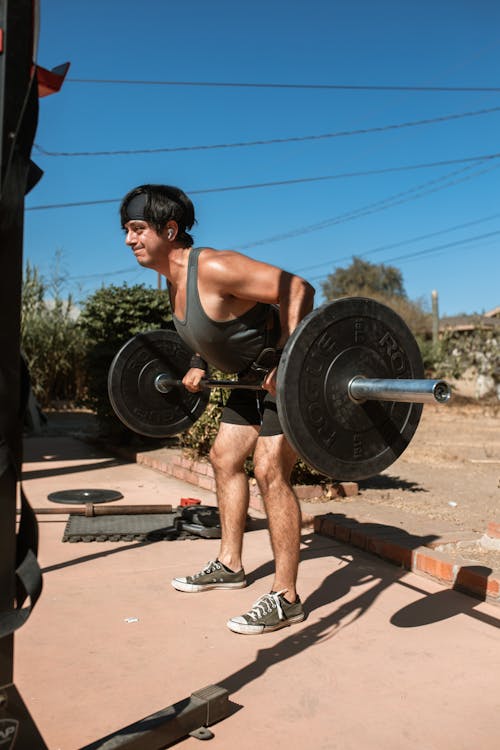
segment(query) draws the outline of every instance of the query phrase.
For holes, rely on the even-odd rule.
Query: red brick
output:
[[[490,597],[496,599],[500,596],[500,581],[495,576],[490,577],[491,569],[481,566],[462,566],[458,571],[454,584],[454,588],[470,591],[484,599]]]
[[[402,543],[395,540],[391,540],[382,538],[372,538],[367,540],[366,550],[396,564],[404,567],[410,571],[412,568],[413,550]]]
[[[323,516],[317,516],[315,520],[315,532],[324,536],[335,538],[335,522],[333,518],[328,515]]]
[[[414,552],[412,569],[429,575],[442,581],[449,583],[454,582],[455,572],[455,567],[453,562],[448,556],[422,549],[419,549]]]
[[[362,549],[366,549],[368,541],[367,535],[362,531],[358,529],[352,529],[350,537],[350,543],[357,547]]]
[[[337,524],[335,527],[335,538],[339,540],[339,541],[348,542],[350,541],[351,533],[351,529],[347,526],[341,524]]]
[[[346,497],[351,496],[355,496],[359,494],[359,487],[357,483],[353,482],[340,482],[339,486],[342,496]]]
[[[208,490],[215,491],[215,481],[213,478],[199,475],[198,479],[197,484],[201,487]]]
[[[494,538],[500,538],[500,523],[498,522],[490,522],[487,527],[487,531],[486,532],[489,537]]]
[[[200,474],[208,476],[214,476],[212,467],[210,463],[206,462],[197,462],[195,466],[195,470]]]
[[[304,499],[321,498],[323,495],[323,490],[321,486],[317,485],[297,485],[293,487],[298,498],[304,500]]]
[[[184,468],[183,468],[179,466],[173,466],[172,469],[172,475],[175,477],[184,481],[189,481],[189,478],[192,476],[190,472]]]

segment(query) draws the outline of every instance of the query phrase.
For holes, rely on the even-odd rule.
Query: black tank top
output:
[[[203,248],[193,248],[190,253],[188,263],[186,293],[185,320],[181,320],[173,314],[173,322],[179,335],[189,348],[198,353],[211,365],[226,373],[235,373],[240,372],[249,366],[265,346],[276,346],[280,333],[277,313],[273,314],[274,306],[262,303],[257,303],[243,315],[229,321],[215,321],[208,317],[201,304],[198,291],[198,257]],[[273,327],[269,330],[270,320],[274,320]]]

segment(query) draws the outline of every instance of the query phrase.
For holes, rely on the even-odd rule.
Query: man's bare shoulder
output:
[[[209,247],[204,247],[199,258],[199,263],[206,272],[240,268],[249,263],[256,263],[252,259],[236,251],[224,249],[217,249]]]

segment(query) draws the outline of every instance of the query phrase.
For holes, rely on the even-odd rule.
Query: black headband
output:
[[[126,212],[129,220],[139,220],[146,221],[144,214],[144,210],[148,199],[147,193],[141,193],[132,198],[126,207]]]

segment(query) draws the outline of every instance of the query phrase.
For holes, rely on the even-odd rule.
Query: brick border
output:
[[[312,526],[315,533],[347,543],[364,550],[394,564],[421,575],[427,576],[443,585],[500,605],[500,575],[474,561],[451,556],[432,548],[444,543],[445,539],[434,536],[424,537],[409,534],[401,529],[375,522],[363,523],[353,519],[341,518],[332,513],[311,516],[303,511],[303,525]],[[115,454],[199,487],[215,492],[215,481],[212,467],[207,460],[190,459],[184,455],[182,449],[167,449],[140,452],[121,446],[106,446]],[[358,485],[353,482],[339,482],[324,485],[299,485],[294,487],[299,500],[330,499],[358,495]],[[255,479],[249,479],[250,507],[258,512],[266,512]],[[498,524],[490,524],[487,532],[496,539],[499,532]],[[462,534],[458,530],[455,538],[446,541],[458,541]]]
[[[433,540],[429,540],[429,547],[425,543],[425,537],[412,535],[394,527],[373,523],[363,523],[350,519],[342,519],[332,513],[314,518],[314,533],[347,543],[371,553],[387,561],[411,571],[431,578],[446,586],[494,603],[500,604],[500,575],[472,560],[458,559],[431,548],[437,543]]]
[[[216,489],[213,469],[208,460],[200,460],[187,458],[180,449],[165,450],[158,452],[150,451],[138,452],[122,447],[112,448],[114,452],[137,463],[159,471],[167,475],[215,493]],[[294,489],[299,500],[326,499],[348,497],[358,494],[358,485],[354,482],[333,482],[323,485],[295,485]],[[265,512],[264,504],[255,479],[250,477],[249,482],[250,500],[249,507],[260,512]],[[313,523],[312,516],[303,520]]]

